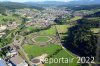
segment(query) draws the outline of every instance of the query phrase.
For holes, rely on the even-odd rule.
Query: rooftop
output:
[[[17,55],[13,57],[9,60],[16,65],[23,63],[25,61],[19,56]]]

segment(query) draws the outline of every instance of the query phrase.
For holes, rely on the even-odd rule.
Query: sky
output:
[[[5,1],[18,2],[27,2],[31,1],[36,2],[49,1],[58,1],[67,2],[72,0],[0,0],[1,1]]]

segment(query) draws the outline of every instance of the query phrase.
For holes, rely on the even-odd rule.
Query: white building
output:
[[[12,50],[5,55],[8,57],[13,57],[15,54],[16,56],[18,52],[14,49]]]

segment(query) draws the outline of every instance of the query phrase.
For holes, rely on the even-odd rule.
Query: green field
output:
[[[30,31],[36,29],[32,26],[29,26],[28,28],[27,26],[25,30]]]
[[[66,33],[68,31],[68,27],[69,28],[73,25],[56,25],[56,27],[58,31],[58,33]]]
[[[68,66],[66,65],[71,66],[77,66],[76,60],[77,62],[76,56],[75,56],[68,51],[63,50],[63,49],[56,54],[54,56],[53,53],[54,53],[59,49],[63,48],[62,47],[58,45],[50,44],[50,45],[43,47],[41,47],[37,45],[24,45],[23,47],[25,51],[28,55],[30,58],[31,56],[36,57],[46,53],[49,55],[52,55],[51,59],[52,58],[58,58],[58,59],[63,57],[64,58],[74,58],[74,59],[73,63],[67,63],[69,64],[65,63],[51,63],[53,64],[46,63],[45,66]]]
[[[55,26],[51,26],[51,28],[48,28],[49,29],[42,30],[37,32],[33,32],[33,33],[31,33],[25,36],[29,43],[29,44],[33,44],[33,40],[34,42],[45,42],[52,38],[54,35],[56,35],[56,29],[55,29]],[[43,38],[39,37],[39,38],[36,38],[37,36],[46,36],[46,37],[42,37]],[[31,30],[32,27],[30,27],[28,29],[30,29]],[[36,39],[34,39],[35,37]],[[36,41],[34,41],[34,40],[36,40]],[[51,37],[51,38],[48,37]],[[49,36],[47,37],[47,36]],[[23,32],[24,32],[24,31]],[[31,40],[32,39],[32,40]]]
[[[30,32],[28,31],[33,31],[37,29],[32,26],[27,26],[29,27],[24,27],[26,28],[22,29],[22,32],[28,32],[26,31]]]
[[[56,27],[61,39],[63,40],[67,35],[68,30],[71,26],[72,28],[72,25],[56,25]]]
[[[46,42],[50,40],[51,39],[47,36],[39,36],[33,39],[37,42]]]
[[[70,59],[74,58],[73,62],[71,63],[72,62],[65,63],[59,62],[61,63],[50,63],[52,64],[48,63],[44,65],[47,66],[75,66],[79,65],[75,62],[77,62],[77,59],[74,55],[67,51],[67,53],[65,50],[61,50],[58,54],[52,57],[53,58],[55,59],[56,57],[58,59],[63,57],[64,58],[72,58]]]
[[[51,26],[51,28],[45,30],[37,31],[39,32],[34,32],[26,36],[26,37],[30,37],[34,35],[34,33],[38,34],[38,36],[51,36],[56,34],[56,31],[55,26]],[[31,27],[28,27],[24,30],[30,30],[35,29],[35,27],[34,29],[31,25]]]
[[[83,17],[77,16],[73,17],[71,20],[70,18],[70,22],[71,22],[81,19]]]
[[[11,15],[6,15],[8,16],[0,16],[0,24],[8,24],[6,23],[12,21],[21,22],[20,19]]]
[[[100,29],[100,28],[91,28],[91,31],[94,33],[99,33]]]
[[[45,53],[46,53],[50,55],[56,51],[57,49],[61,49],[61,46],[52,44],[44,47],[41,47],[37,45],[24,45],[23,48],[30,58],[31,55],[34,57],[40,56],[41,55]]]
[[[28,56],[29,58],[34,57],[41,56],[41,55],[46,53],[47,54],[49,55],[47,56],[53,56],[50,58],[58,58],[58,59],[63,57],[64,58],[75,58],[73,62],[73,63],[51,63],[53,64],[46,63],[45,66],[77,66],[77,63],[75,63],[77,61],[76,56],[75,56],[71,53],[69,51],[62,49],[63,48],[61,46],[53,44],[50,44],[43,47],[38,46],[40,45],[24,45],[22,46],[24,50]],[[37,37],[33,39],[37,42],[44,42],[49,40],[50,39],[44,36],[52,36],[56,34],[56,27],[60,34],[61,33],[66,33],[68,28],[72,26],[70,25],[56,25],[54,26],[53,26],[50,28],[46,30],[42,30],[38,32],[37,31],[38,37]],[[33,36],[35,34],[33,33],[29,35],[26,37],[30,36]],[[61,50],[57,53],[55,55],[55,51],[56,52],[60,49],[61,49],[63,50]]]
[[[50,26],[52,27],[46,30],[43,30],[38,33],[41,35],[53,35],[57,32],[56,31],[54,26]]]

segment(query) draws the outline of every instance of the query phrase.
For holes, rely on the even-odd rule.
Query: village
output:
[[[8,50],[4,57],[0,59],[0,66],[44,66],[45,61],[45,57],[46,59],[48,55],[49,54],[45,53],[40,56],[36,56],[38,57],[33,58],[30,60],[27,56],[26,52],[24,50],[22,45],[27,43],[28,45],[30,42],[30,41],[28,42],[27,38],[21,35],[18,35],[17,30],[18,32],[19,27],[21,24],[21,22],[19,22],[15,20],[16,21],[9,22],[4,25],[1,24],[0,29],[0,38],[2,38],[2,36],[6,35],[6,30],[13,31],[11,30],[15,30],[15,32],[13,32],[9,33],[14,35],[14,36],[11,43],[1,48],[2,50],[2,48],[6,48]],[[65,9],[49,8],[44,9],[46,10],[41,11],[33,9],[28,9],[27,8],[23,9],[15,10],[15,12],[12,12],[8,11],[8,14],[15,14],[20,15],[17,17],[23,17],[27,19],[24,25],[27,27],[38,28],[46,28],[51,25],[54,25],[55,24],[54,20],[58,17],[57,16],[65,14],[70,14],[70,12],[63,10]],[[42,46],[46,45],[48,44],[57,42],[58,44],[59,40],[60,39],[57,39],[56,35],[55,33],[55,37],[51,36],[49,38],[48,34],[47,37],[43,37],[48,39],[46,43],[45,41],[43,42],[39,42],[41,43],[37,42]],[[34,39],[31,40],[35,43],[32,44],[37,43],[35,39],[35,36]],[[53,26],[53,30],[55,30],[54,28]],[[31,36],[30,38],[32,38]],[[56,38],[57,40],[55,40]]]
[[[63,46],[63,43],[67,41],[64,40],[68,37],[69,32],[69,28],[70,28],[76,25],[77,27],[77,21],[83,18],[83,16],[89,15],[89,14],[93,13],[93,12],[89,10],[75,11],[72,10],[67,8],[49,7],[45,7],[44,10],[41,10],[29,8],[18,9],[12,10],[7,10],[5,15],[1,14],[0,15],[0,66],[76,66],[80,65],[76,63],[77,61],[77,55],[73,53],[67,49]],[[73,60],[73,63],[56,63],[48,64],[50,63],[45,63],[46,59],[50,59],[51,58],[69,58],[73,58],[70,60]],[[94,33],[92,34],[98,35],[99,33],[99,28],[91,28],[90,31]]]

